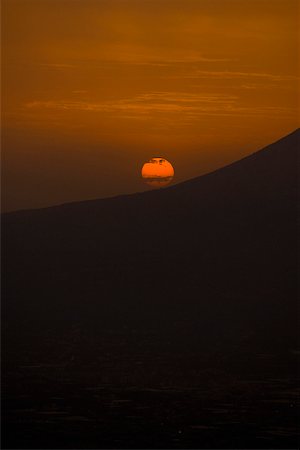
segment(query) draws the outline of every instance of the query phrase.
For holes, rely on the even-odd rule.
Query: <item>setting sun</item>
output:
[[[171,182],[174,176],[174,169],[171,163],[165,159],[160,157],[153,157],[148,162],[143,165],[142,170],[142,177],[146,183],[152,186],[157,188],[165,186]]]

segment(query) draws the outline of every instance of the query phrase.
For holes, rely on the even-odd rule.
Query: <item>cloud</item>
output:
[[[76,69],[78,66],[74,64],[60,63],[37,63],[36,65],[43,68],[43,67],[46,68],[62,70],[69,69]]]
[[[179,65],[185,64],[190,65],[195,65],[205,63],[226,63],[236,61],[230,58],[215,56],[205,56],[198,52],[187,50],[183,51],[178,49],[175,52],[173,48],[168,52],[162,50],[158,51],[148,49],[138,46],[121,44],[108,47],[104,53],[103,51],[99,57],[86,57],[82,59],[75,59],[59,61],[52,61],[46,62],[44,61],[32,63],[37,67],[61,70],[70,69],[81,69],[85,66],[96,68],[105,65],[111,65],[113,66],[117,64],[133,66],[152,66],[173,68]]]
[[[34,110],[55,110],[94,113],[102,113],[108,115],[114,115],[120,118],[133,119],[150,117],[156,115],[172,115],[174,120],[177,116],[181,119],[191,120],[200,116],[206,115],[215,116],[231,116],[236,115],[251,116],[258,115],[271,117],[276,116],[291,116],[297,112],[290,108],[278,106],[260,105],[242,105],[238,96],[223,94],[197,94],[181,92],[149,92],[130,98],[121,99],[114,101],[90,102],[70,99],[39,101],[38,100],[30,102],[25,105],[27,109]]]
[[[213,63],[233,62],[233,60],[228,58],[209,57],[205,57],[198,54],[188,55],[181,55],[177,57],[171,57],[168,55],[160,56],[162,55],[145,56],[142,54],[127,54],[121,53],[113,59],[107,59],[101,60],[105,62],[116,63],[123,63],[131,65],[158,66],[166,67],[181,64]]]
[[[179,76],[172,76],[169,78],[176,78],[211,79],[233,80],[234,79],[261,79],[269,81],[275,81],[275,82],[299,80],[300,78],[296,76],[292,75],[281,75],[268,73],[250,72],[228,71],[214,71],[194,70],[192,73]]]
[[[93,102],[73,100],[61,100],[33,101],[26,104],[26,107],[30,109],[49,109],[98,112],[111,113],[130,113],[137,114],[164,113],[168,112],[170,113],[187,112],[212,111],[231,106],[232,108],[237,99],[237,96],[214,94],[199,94],[168,92],[153,92],[139,95],[134,97],[112,101]]]

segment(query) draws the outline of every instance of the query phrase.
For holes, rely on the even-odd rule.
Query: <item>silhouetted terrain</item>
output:
[[[166,189],[108,199],[68,204],[50,208],[12,213],[3,216],[3,353],[4,367],[3,438],[5,448],[297,448],[297,358],[299,351],[297,332],[297,171],[300,132],[298,130],[283,139],[248,157],[215,172]]]

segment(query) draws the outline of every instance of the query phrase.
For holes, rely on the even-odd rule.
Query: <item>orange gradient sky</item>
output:
[[[292,131],[299,126],[298,104],[299,71],[297,66],[299,43],[297,27],[299,22],[299,2],[295,0],[2,0],[2,91],[3,209],[10,210],[46,206],[63,202],[103,197],[145,190],[140,174],[142,164],[157,154],[169,160],[175,168],[177,182],[208,172],[250,153]]]

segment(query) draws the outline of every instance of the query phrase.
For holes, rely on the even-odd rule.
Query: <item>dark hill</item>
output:
[[[109,377],[114,388],[120,384],[140,386],[145,383],[151,386],[174,384],[196,388],[202,375],[197,378],[198,362],[208,359],[205,365],[215,372],[217,386],[232,372],[236,378],[261,376],[264,383],[277,376],[294,380],[296,375],[294,356],[297,349],[297,248],[297,171],[300,131],[298,130],[279,141],[235,163],[209,174],[166,189],[108,199],[67,204],[49,208],[11,213],[3,216],[3,295],[4,332],[7,336],[8,362],[17,372],[26,359],[32,362],[35,358],[70,365],[75,374],[70,382],[84,383],[78,374],[87,366],[90,375],[84,374],[86,382],[93,385],[92,371],[99,371]],[[235,443],[225,432],[223,438],[226,446],[243,445],[243,432],[239,429],[240,437]],[[107,358],[107,365],[97,366],[98,347]],[[165,436],[154,444],[157,448],[172,445]],[[207,448],[221,448],[220,438],[210,447],[209,438],[204,432]],[[291,437],[281,440],[284,446],[296,441],[292,431]],[[195,446],[196,440],[191,437],[181,445]],[[135,445],[124,437],[121,445]],[[293,428],[295,416],[291,415],[288,426]],[[247,441],[254,448],[253,434]],[[35,437],[41,448],[43,439]],[[129,357],[122,362],[122,353]],[[144,444],[141,437],[136,446]]]
[[[119,276],[135,290],[140,284],[146,297],[154,288],[155,296],[168,297],[164,290],[178,292],[177,286],[186,293],[191,286],[201,292],[211,289],[225,293],[232,290],[250,293],[262,289],[273,290],[277,288],[288,289],[285,284],[295,269],[296,248],[297,158],[299,135],[298,130],[287,137],[244,159],[212,173],[167,189],[109,199],[68,204],[56,207],[7,214],[4,218],[4,253],[8,284],[23,290],[23,284],[33,289],[41,284],[57,278],[62,283],[81,284],[95,292],[100,282],[111,291],[116,287],[115,277]],[[96,306],[101,308],[102,301],[98,298]]]

